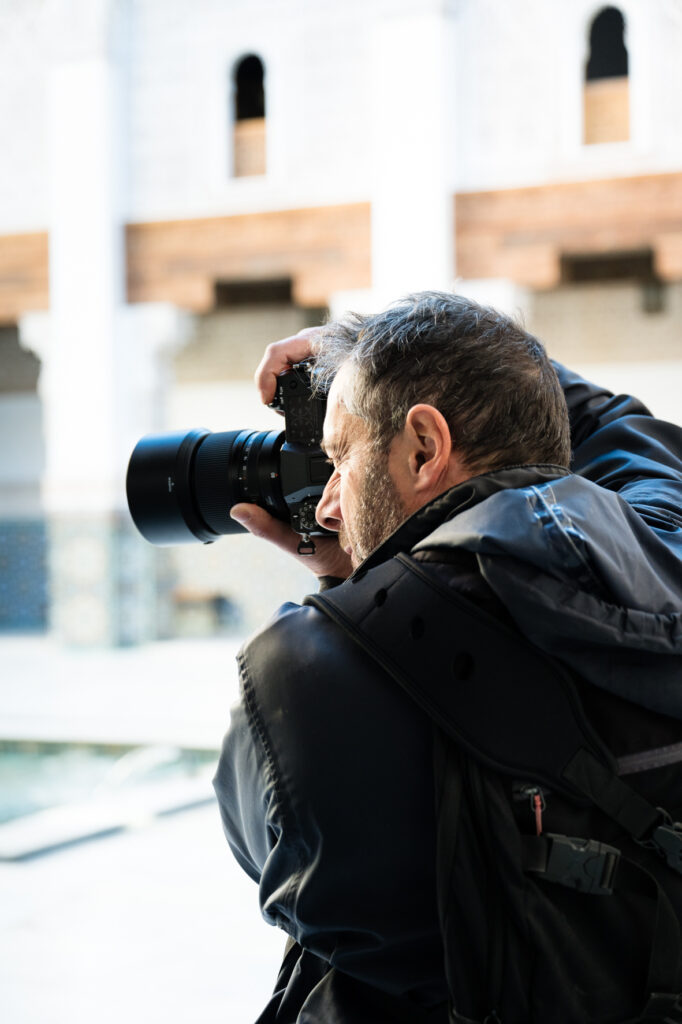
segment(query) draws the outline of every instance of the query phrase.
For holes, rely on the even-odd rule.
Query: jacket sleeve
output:
[[[433,801],[423,795],[432,793],[431,726],[426,717],[416,716],[413,702],[327,617],[314,607],[287,605],[240,652],[241,701],[234,708],[214,782],[226,836],[237,861],[258,884],[261,913],[269,923],[279,926],[314,956],[363,982],[400,997],[415,992],[426,1005],[443,1001],[442,946],[437,924]]]
[[[245,872],[258,883],[269,851],[268,830],[268,819],[271,812],[272,782],[264,746],[252,721],[247,704],[243,698],[231,708],[229,729],[225,737],[217,773],[213,783],[217,798],[225,836],[236,859]]]
[[[678,426],[655,418],[637,398],[624,395],[615,396],[604,388],[589,382],[559,364],[554,363],[565,395],[569,413],[573,453],[572,468],[575,473],[621,495],[639,514],[646,523],[657,531],[669,535],[665,540],[673,541],[672,532],[677,535],[674,543],[682,554],[682,429]]]

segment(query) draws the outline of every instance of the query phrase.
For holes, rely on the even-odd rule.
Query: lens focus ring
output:
[[[194,475],[194,490],[196,503],[203,518],[210,528],[219,534],[231,533],[235,526],[228,513],[232,506],[241,500],[243,496],[230,487],[230,475],[228,471],[234,446],[238,439],[242,440],[251,432],[247,431],[229,431],[209,434],[202,443],[195,456]]]

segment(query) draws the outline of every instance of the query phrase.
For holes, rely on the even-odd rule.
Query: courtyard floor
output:
[[[259,913],[257,887],[238,868],[223,836],[217,807],[208,802],[171,815],[131,817],[124,828],[105,838],[80,842],[25,860],[0,862],[0,1016],[4,1024],[143,1024],[210,1024],[251,1024],[265,1005],[275,980],[286,936],[263,923]],[[68,651],[44,637],[1,637],[0,642],[0,740],[18,740],[130,744],[172,744],[218,750],[237,689],[234,657],[238,644],[230,641],[173,641],[134,649],[107,651]]]

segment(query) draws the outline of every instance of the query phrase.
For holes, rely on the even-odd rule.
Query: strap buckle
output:
[[[297,547],[297,554],[302,555],[314,555],[316,550],[316,546],[314,541],[308,533],[303,533]]]
[[[597,895],[612,895],[614,878],[620,858],[620,850],[599,841],[546,833],[544,837],[550,844],[546,867],[543,876],[547,881],[552,881],[583,893]]]
[[[666,862],[672,869],[682,874],[682,823],[673,822],[669,818],[665,823],[660,825],[653,831],[650,842],[653,848]]]
[[[640,846],[655,852],[674,870],[682,875],[682,822],[673,822],[670,815],[664,808],[658,807],[657,809],[661,817],[660,822],[646,839],[637,840]]]

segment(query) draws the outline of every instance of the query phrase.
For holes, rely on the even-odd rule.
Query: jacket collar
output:
[[[351,579],[402,552],[409,551],[445,521],[478,504],[499,491],[514,488],[521,488],[567,476],[571,473],[564,467],[548,464],[504,467],[488,474],[477,476],[456,485],[416,511],[373,551],[354,571]]]

